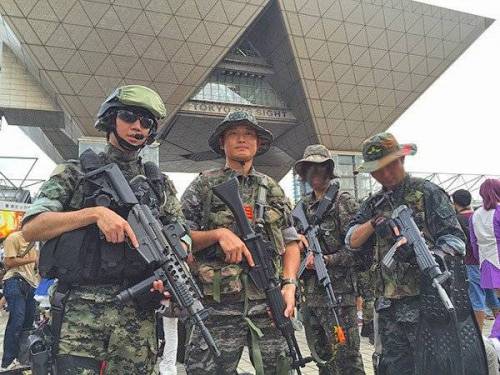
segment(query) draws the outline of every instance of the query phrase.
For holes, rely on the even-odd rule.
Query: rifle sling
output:
[[[65,309],[66,302],[71,292],[71,289],[69,284],[58,282],[56,288],[56,290],[51,300],[51,310],[50,308],[51,316],[51,332],[53,336],[54,347],[52,348],[54,355],[58,355],[57,354],[59,347],[59,342],[61,329],[64,317]]]
[[[315,225],[319,223],[322,219],[324,215],[328,210],[335,200],[339,190],[338,184],[331,182],[324,196],[319,203],[315,213],[313,215],[313,219],[311,224]]]

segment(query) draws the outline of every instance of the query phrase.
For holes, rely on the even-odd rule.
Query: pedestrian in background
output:
[[[472,250],[475,257],[479,260],[480,268],[480,284],[483,289],[495,289],[498,295],[500,291],[500,179],[486,179],[480,187],[480,194],[483,200],[483,205],[475,211],[470,220],[470,235]],[[500,321],[497,316],[492,331],[492,337],[500,337]]]

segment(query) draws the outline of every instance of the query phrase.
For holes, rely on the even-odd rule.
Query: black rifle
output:
[[[328,306],[332,311],[334,319],[334,332],[338,343],[342,345],[346,343],[346,338],[345,333],[342,327],[336,310],[339,305],[334,293],[331,280],[324,259],[318,237],[319,233],[319,225],[324,215],[331,206],[337,196],[339,188],[338,183],[332,180],[325,195],[319,204],[313,216],[310,224],[308,220],[303,202],[301,200],[292,211],[292,215],[299,226],[299,230],[305,235],[309,245],[305,257],[300,266],[298,274],[299,279],[305,270],[308,258],[312,255],[314,260],[314,268],[318,282],[324,287],[328,298]]]
[[[153,215],[147,205],[140,204],[122,173],[116,164],[111,163],[85,175],[86,181],[94,185],[95,191],[94,198],[96,203],[109,207],[128,208],[129,212],[127,220],[138,240],[139,244],[138,251],[153,272],[152,276],[133,286],[121,292],[117,297],[119,301],[125,303],[149,294],[154,281],[161,280],[166,288],[180,306],[187,314],[192,324],[197,326],[215,358],[220,357],[220,352],[203,321],[208,315],[201,302],[202,294],[190,272],[186,262],[187,254],[181,243],[181,239],[186,233],[185,229],[178,223],[172,223],[165,226],[157,219]],[[167,308],[163,305],[160,310]]]
[[[298,344],[294,334],[294,330],[291,319],[284,316],[285,305],[282,297],[280,281],[276,275],[271,255],[276,252],[268,241],[264,240],[262,223],[257,223],[256,227],[256,231],[253,230],[247,218],[239,192],[238,180],[234,177],[229,180],[212,188],[214,194],[224,202],[229,208],[233,214],[242,240],[251,253],[255,263],[255,266],[248,269],[248,273],[255,286],[261,291],[265,291],[268,306],[271,312],[275,326],[280,330],[287,343],[292,361],[292,367],[301,375],[300,367],[305,367],[306,363],[310,362],[312,358],[303,358]]]
[[[396,262],[394,256],[398,248],[405,242],[412,247],[415,254],[417,263],[421,272],[432,280],[432,285],[437,291],[439,296],[447,310],[454,316],[455,309],[447,293],[442,285],[451,275],[449,271],[442,272],[438,264],[429,249],[423,237],[412,216],[412,210],[405,205],[401,205],[394,210],[391,217],[391,223],[392,229],[397,238],[396,242],[382,259],[382,265],[388,269],[393,270]]]

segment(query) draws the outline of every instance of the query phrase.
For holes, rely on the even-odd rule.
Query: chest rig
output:
[[[402,261],[398,263],[393,271],[388,271],[381,265],[381,261],[394,242],[394,238],[388,230],[385,234],[376,233],[375,249],[374,254],[374,263],[372,269],[375,280],[375,289],[377,297],[382,295],[387,298],[394,298],[398,299],[403,297],[419,295],[420,293],[421,274],[416,263],[410,260],[407,262]],[[426,224],[424,193],[425,180],[411,177],[407,179],[402,187],[393,193],[382,192],[375,195],[370,202],[371,204],[372,217],[380,214],[389,219],[392,213],[395,208],[403,204],[412,209],[415,222],[422,232],[427,243],[432,247],[433,241]]]
[[[243,280],[244,268],[238,264],[227,264],[222,249],[216,244],[204,250],[196,255],[197,263],[194,272],[203,288],[205,295],[210,296],[217,302],[221,301],[222,296],[237,300],[243,300],[245,296],[252,300],[265,298],[264,294],[257,291],[250,282],[248,286]],[[285,245],[279,221],[282,217],[283,213],[269,203],[270,182],[268,177],[261,174],[255,173],[240,180],[240,194],[242,198],[246,214],[253,227],[258,223],[264,226],[264,237],[273,244],[273,261],[277,272],[281,272],[281,255]],[[204,181],[207,195],[202,197],[203,205],[202,219],[200,225],[201,230],[211,230],[219,228],[226,228],[238,234],[232,213],[222,201],[212,193],[212,188],[230,178],[223,169],[205,171],[201,176]]]
[[[43,277],[57,278],[62,282],[69,285],[133,284],[149,276],[148,267],[138,252],[133,250],[126,242],[115,244],[106,241],[96,224],[93,224],[68,232],[50,240],[42,247],[40,257],[40,271]],[[102,193],[98,182],[92,179],[93,172],[110,163],[104,153],[98,155],[89,149],[82,153],[80,160],[81,169],[84,174],[77,186],[79,201],[77,207],[82,208],[101,206],[107,207],[125,219],[128,215],[129,208],[109,201]],[[165,196],[162,175],[158,167],[153,163],[149,162],[144,165],[144,175],[133,176],[128,182],[140,203],[148,205],[152,210],[154,215],[158,217],[160,213],[161,203]]]

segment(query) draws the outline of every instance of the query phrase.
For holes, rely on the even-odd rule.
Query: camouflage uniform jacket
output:
[[[389,218],[394,208],[404,204],[412,209],[415,222],[423,234],[430,249],[434,248],[437,241],[444,236],[455,238],[461,242],[465,239],[448,196],[441,188],[429,181],[406,175],[403,183],[394,190],[390,195],[392,206],[388,199],[381,200],[387,190],[383,189],[367,199],[362,205],[358,213],[352,222],[347,237],[347,243],[356,224],[363,224],[379,214]],[[399,299],[420,294],[420,286],[421,274],[413,254],[407,262],[397,261],[395,269],[391,272],[384,269],[380,263],[383,258],[395,241],[389,232],[384,236],[374,233],[364,247],[374,246],[374,263],[371,270],[375,286],[375,294],[377,298],[381,296],[392,299]],[[377,207],[374,206],[381,201]]]
[[[49,179],[42,185],[37,198],[25,214],[23,221],[24,223],[41,213],[46,212],[61,212],[74,211],[83,208],[83,201],[84,197],[82,179],[84,175],[79,160],[70,160],[62,164],[58,165],[52,173]],[[156,194],[149,194],[148,201],[144,201],[138,196],[141,203],[148,204],[159,217],[164,224],[173,221],[177,221],[182,225],[186,225],[178,199],[176,197],[176,192],[172,182],[167,176],[164,176],[164,196],[162,202],[155,198]],[[105,153],[98,154],[104,165],[111,163],[116,163],[128,181],[138,175],[144,175],[145,173],[141,158],[136,155],[132,156],[125,154],[116,148],[108,144]]]
[[[356,278],[355,267],[357,260],[357,255],[346,248],[344,242],[345,236],[350,222],[358,210],[359,206],[353,197],[347,192],[340,192],[336,197],[335,201],[324,215],[319,225],[320,229],[319,241],[324,255],[327,256],[325,260],[332,283],[333,289],[336,294],[348,294],[353,296],[346,296],[343,299],[343,304],[354,305],[356,284]],[[311,270],[306,270],[302,279],[304,295],[306,299],[306,303],[311,306],[322,306],[326,304],[326,294],[324,288],[318,284],[315,272]],[[313,192],[304,197],[302,201],[307,211],[308,220],[311,220],[319,204],[320,200],[316,200]]]
[[[267,191],[266,197],[267,205],[264,211],[265,233],[272,244],[274,249],[273,259],[277,273],[281,268],[281,256],[284,252],[286,243],[297,240],[297,234],[291,220],[291,207],[281,187],[271,178],[252,169],[248,175],[244,176],[230,168],[208,170],[200,174],[188,187],[181,198],[182,208],[188,224],[192,230],[199,231],[213,230],[219,228],[228,228],[237,234],[234,218],[228,207],[212,193],[212,187],[224,182],[235,176],[238,178],[241,198],[246,208],[253,212],[255,201],[260,187],[263,183]],[[206,296],[212,296],[213,300],[219,302],[221,297],[226,301],[242,301],[245,295],[251,300],[260,300],[265,298],[264,294],[257,291],[250,280],[246,291],[242,281],[242,266],[235,264],[229,264],[224,261],[224,255],[218,244],[195,252],[196,263],[191,268],[202,286]]]
[[[81,183],[80,183],[84,175],[81,168],[79,160],[70,160],[57,166],[47,181],[43,184],[35,201],[26,213],[23,221],[26,222],[31,218],[43,212],[61,212],[77,210],[83,208],[83,200],[84,196]],[[116,163],[128,182],[137,175],[145,175],[144,168],[140,156],[129,156],[125,154],[118,149],[108,144],[104,153],[98,154],[104,165],[111,163]],[[175,220],[179,221],[184,225],[184,220],[179,202],[176,196],[176,191],[172,182],[167,176],[165,176],[164,187],[165,197],[159,208],[159,218],[168,222]]]

